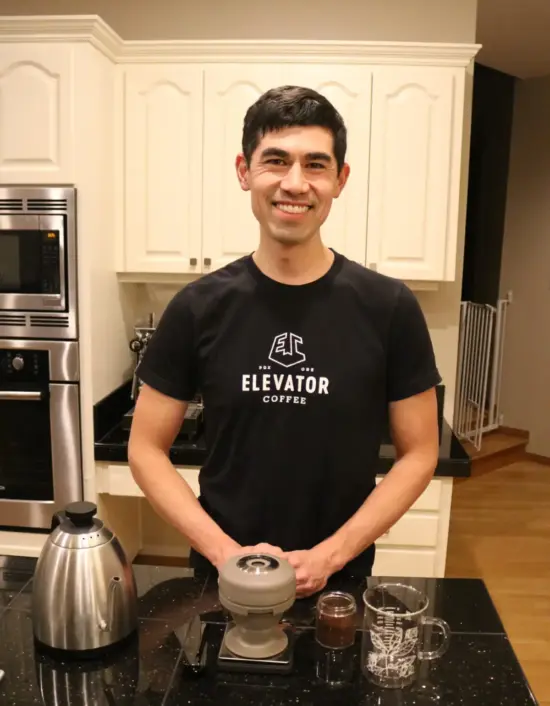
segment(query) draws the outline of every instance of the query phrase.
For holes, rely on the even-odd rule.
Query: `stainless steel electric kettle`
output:
[[[138,627],[136,586],[133,570],[117,537],[96,516],[97,506],[89,502],[75,502],[66,506],[65,510],[54,514],[52,521],[52,532],[44,544],[35,569],[32,594],[32,619],[35,642],[48,648],[81,653],[90,651],[94,654],[133,635]]]

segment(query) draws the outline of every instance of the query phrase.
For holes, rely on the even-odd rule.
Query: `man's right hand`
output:
[[[260,543],[256,545],[244,546],[237,545],[229,546],[222,551],[218,560],[214,562],[214,565],[219,572],[222,566],[233,556],[251,553],[264,553],[282,557],[285,558],[286,554],[281,548],[265,543]]]

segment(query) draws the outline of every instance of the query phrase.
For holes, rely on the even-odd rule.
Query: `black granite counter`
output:
[[[127,451],[129,432],[123,428],[122,417],[132,406],[129,383],[126,383],[95,406],[94,411],[95,442],[94,446],[95,460],[102,461],[128,463]],[[471,459],[447,422],[442,415],[442,397],[438,395],[440,426],[439,460],[435,473],[435,477],[466,477],[470,476]],[[174,465],[187,467],[202,466],[207,456],[207,448],[203,437],[199,437],[195,442],[177,437],[170,451],[170,459]],[[380,447],[376,473],[382,475],[390,470],[396,458],[396,450],[387,434]]]
[[[449,649],[440,660],[422,663],[416,683],[406,688],[393,690],[376,687],[366,680],[359,669],[361,622],[358,618],[355,646],[341,653],[339,673],[345,677],[339,686],[328,685],[325,677],[326,655],[314,640],[314,598],[297,601],[285,617],[293,627],[295,642],[293,671],[287,675],[255,675],[222,672],[215,663],[227,616],[218,601],[216,575],[196,575],[192,569],[134,565],[139,594],[140,629],[137,638],[100,662],[66,661],[62,663],[34,650],[30,609],[34,560],[0,556],[0,667],[6,674],[0,685],[0,706],[31,706],[45,704],[92,704],[96,706],[176,706],[185,705],[258,706],[404,705],[441,704],[448,706],[532,706],[538,703],[531,691],[482,580],[391,578],[415,585],[432,597],[428,613],[447,620],[452,631]],[[384,580],[380,578],[335,580],[329,587],[351,591],[359,601],[365,585]],[[198,627],[204,627],[203,648],[199,669],[188,664]]]

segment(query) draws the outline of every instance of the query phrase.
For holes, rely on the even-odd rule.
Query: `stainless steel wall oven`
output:
[[[76,226],[76,191],[73,187],[25,186],[0,186],[0,529],[45,530],[50,529],[52,514],[69,502],[82,499],[79,348],[78,333]]]
[[[53,511],[82,496],[78,364],[78,342],[0,339],[0,527],[50,528]]]

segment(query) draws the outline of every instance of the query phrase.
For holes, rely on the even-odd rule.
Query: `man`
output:
[[[346,129],[340,116],[328,100],[313,90],[287,86],[268,91],[247,111],[236,169],[241,188],[250,193],[252,210],[260,226],[259,246],[254,252],[184,287],[168,304],[137,373],[144,384],[136,406],[129,447],[129,461],[135,479],[156,511],[186,537],[192,548],[192,562],[202,557],[218,570],[230,556],[255,548],[285,556],[296,570],[298,597],[322,591],[331,575],[344,571],[370,576],[375,554],[375,541],[406,512],[431,481],[439,453],[435,387],[440,381],[429,333],[417,300],[403,283],[364,268],[322,244],[320,229],[346,183],[351,167],[345,162]],[[208,456],[200,472],[201,496],[198,500],[170,463],[167,453],[182,423],[187,403],[199,391],[203,395]],[[375,490],[375,476],[381,436],[388,419],[399,459]]]

